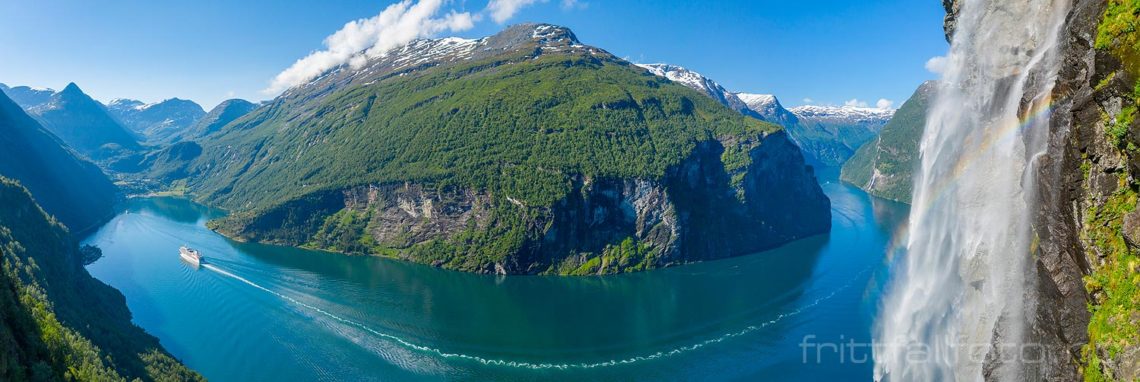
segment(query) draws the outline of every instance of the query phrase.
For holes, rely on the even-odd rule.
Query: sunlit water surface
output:
[[[886,247],[908,213],[904,205],[873,199],[857,189],[835,181],[835,170],[824,170],[823,187],[833,204],[833,232],[753,255],[625,275],[590,277],[496,276],[461,273],[382,258],[351,256],[231,241],[207,229],[203,223],[220,214],[186,200],[170,198],[132,199],[126,210],[84,241],[101,247],[106,257],[87,267],[94,276],[123,292],[137,324],[156,336],[171,353],[213,381],[285,380],[498,379],[514,380],[743,379],[815,380],[872,378],[870,349],[846,345],[842,357],[831,344],[868,343],[885,271]],[[179,260],[177,248],[185,243],[200,250],[211,264],[196,268]]]

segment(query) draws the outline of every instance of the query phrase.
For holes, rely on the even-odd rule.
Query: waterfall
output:
[[[1036,209],[1035,165],[1047,148],[1051,94],[1058,72],[1058,36],[1069,8],[1069,0],[962,0],[945,71],[931,105],[921,143],[921,167],[916,177],[906,250],[892,267],[892,275],[875,328],[875,380],[1023,380],[1026,376],[1022,353],[1029,345],[1025,334],[1032,318],[1033,254],[1036,242],[1032,224]]]

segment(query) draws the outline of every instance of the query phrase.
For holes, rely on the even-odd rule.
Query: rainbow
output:
[[[1035,101],[1027,112],[1019,118],[1017,123],[1004,123],[983,136],[983,140],[975,149],[967,152],[959,158],[949,176],[943,177],[936,182],[933,188],[935,197],[921,201],[915,200],[911,202],[921,203],[912,205],[911,216],[915,216],[916,210],[924,214],[938,204],[943,202],[952,187],[965,172],[985,154],[993,150],[998,143],[1007,141],[1035,126],[1040,125],[1044,122],[1049,121],[1053,108],[1051,92],[1045,98]],[[888,255],[906,247],[909,234],[909,222],[900,225],[892,235],[888,248]]]

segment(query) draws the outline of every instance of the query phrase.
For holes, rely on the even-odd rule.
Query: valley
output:
[[[874,285],[885,276],[885,265],[877,254],[887,250],[907,211],[904,205],[876,199],[836,180],[837,171],[821,174],[824,191],[833,202],[832,232],[757,254],[647,272],[589,277],[477,275],[384,258],[343,255],[227,240],[204,225],[223,213],[178,198],[132,198],[125,211],[83,242],[101,247],[107,255],[89,267],[93,275],[123,292],[139,324],[158,337],[179,358],[211,380],[271,380],[283,378],[350,380],[439,378],[529,380],[536,378],[556,380],[655,378],[688,379],[717,372],[726,377],[750,379],[775,374],[801,379],[871,377],[871,363],[799,364],[801,334],[813,333],[823,341],[868,341],[878,289]],[[166,252],[188,241],[202,251],[213,268],[194,268],[169,257]],[[280,365],[269,369],[245,367],[250,362]],[[839,360],[838,354],[829,354],[825,361]]]
[[[0,381],[502,380],[1046,380],[1123,381],[1140,379],[1140,120],[1140,0],[960,0],[813,5],[728,0],[713,7],[671,4],[650,9],[582,1],[487,0],[473,5],[437,0],[403,0],[377,6],[350,1],[321,13],[293,4],[232,4],[233,12],[206,13],[207,5],[136,4],[139,12],[162,22],[120,22],[135,11],[103,14],[97,9],[49,16],[0,4],[0,35],[18,36],[0,49],[31,51],[0,64],[0,248]],[[30,34],[23,17],[58,26]],[[211,20],[211,28],[183,25],[193,19]],[[551,22],[518,22],[517,14]],[[272,11],[297,19],[271,20]]]

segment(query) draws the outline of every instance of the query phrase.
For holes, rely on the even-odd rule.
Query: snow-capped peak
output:
[[[132,99],[117,98],[111,100],[107,105],[108,107],[118,109],[123,109],[144,110],[151,105],[140,101]]]
[[[776,96],[769,94],[737,93],[735,95],[740,99],[751,109],[763,115],[769,115],[774,113],[783,108]]]
[[[805,105],[788,109],[793,113],[802,118],[844,120],[889,120],[893,115],[896,110],[888,108],[878,108],[847,106],[835,106]]]
[[[660,63],[654,64],[634,64],[647,70],[652,74],[666,78],[672,81],[703,93],[734,110],[742,113],[750,111],[748,105],[733,93],[727,90],[714,81],[696,72],[680,66]]]

